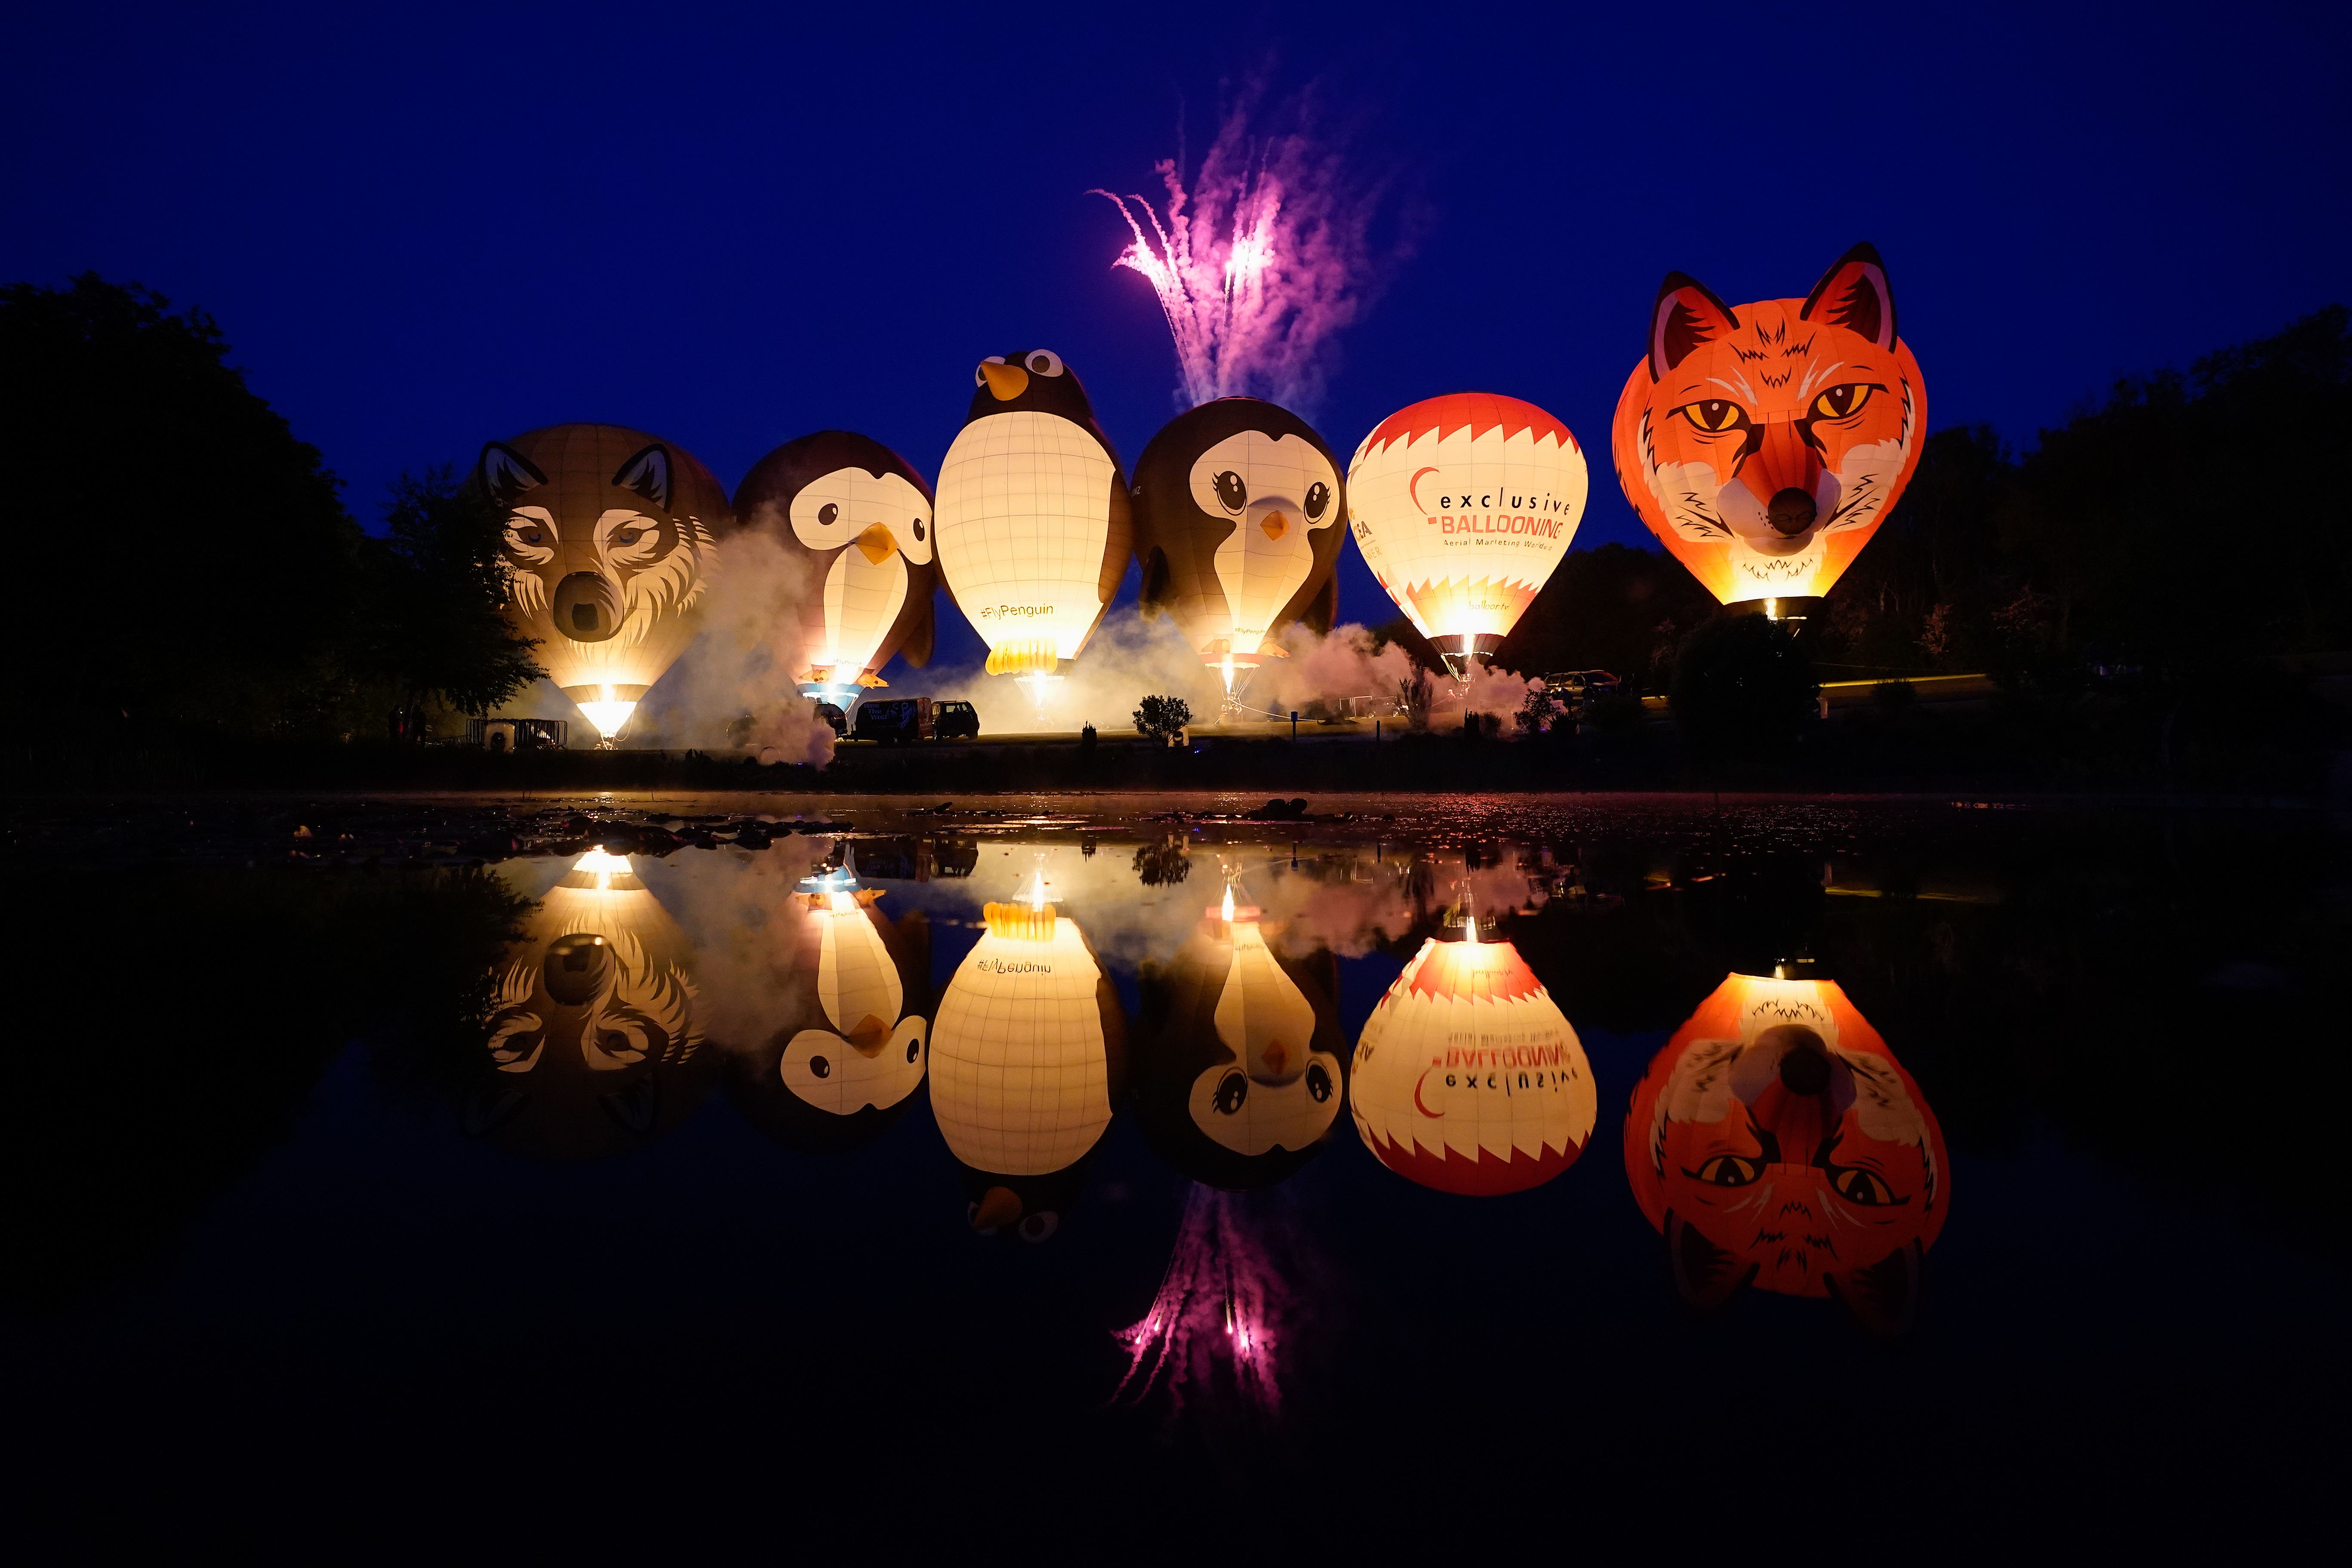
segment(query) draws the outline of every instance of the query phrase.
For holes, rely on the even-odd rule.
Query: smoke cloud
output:
[[[701,634],[642,701],[626,731],[631,745],[723,751],[750,746],[761,762],[825,765],[835,753],[835,731],[797,692],[793,676],[800,652],[800,605],[817,586],[804,559],[763,531],[744,530],[720,543]],[[749,734],[730,733],[730,726],[749,716]]]

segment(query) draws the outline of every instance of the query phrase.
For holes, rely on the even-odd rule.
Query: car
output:
[[[889,744],[923,741],[976,737],[980,729],[975,705],[966,700],[938,700],[926,697],[864,700],[856,710],[851,738]]]
[[[980,732],[980,722],[975,706],[968,700],[949,700],[934,702],[931,735],[936,739],[977,738]]]
[[[1572,710],[1580,712],[1587,703],[1618,689],[1622,683],[1612,673],[1597,668],[1549,674],[1542,678],[1546,692]]]

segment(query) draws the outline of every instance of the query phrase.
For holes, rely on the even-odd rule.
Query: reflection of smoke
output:
[[[1277,1266],[1266,1240],[1244,1216],[1244,1197],[1196,1184],[1192,1189],[1167,1271],[1146,1319],[1117,1333],[1131,1360],[1112,1398],[1139,1404],[1157,1388],[1165,1393],[1171,1413],[1184,1410],[1188,1401],[1228,1399],[1248,1411],[1274,1414],[1279,1407],[1279,1388],[1275,1358],[1292,1315],[1292,1285]]]
[[[968,700],[977,707],[983,735],[1042,730],[1068,731],[1090,722],[1106,732],[1132,731],[1132,715],[1145,695],[1172,695],[1185,700],[1197,723],[1215,723],[1223,698],[1219,673],[1203,664],[1167,616],[1147,623],[1135,614],[1114,612],[1100,626],[1077,658],[1065,664],[1060,678],[1047,686],[1046,708],[1041,718],[1029,689],[1009,678],[986,676],[979,668],[912,673],[895,679],[891,691]]]
[[[1229,109],[1188,190],[1182,154],[1156,165],[1167,198],[1165,218],[1145,197],[1095,191],[1118,205],[1134,238],[1115,264],[1137,271],[1152,284],[1174,340],[1181,380],[1179,407],[1191,407],[1225,395],[1256,394],[1290,406],[1310,405],[1318,396],[1328,364],[1327,341],[1360,314],[1376,290],[1369,229],[1385,194],[1353,178],[1338,141],[1318,124],[1313,95],[1304,94],[1275,111],[1286,129],[1254,135],[1249,122],[1260,106],[1261,89],[1252,87]]]
[[[762,761],[824,765],[833,755],[835,735],[807,700],[799,697],[793,678],[800,654],[802,599],[815,588],[805,562],[762,531],[742,530],[722,542],[699,637],[640,706],[630,726],[630,739],[637,745],[719,749],[743,744],[744,737],[729,735],[729,726],[746,714],[753,720],[748,741]]]

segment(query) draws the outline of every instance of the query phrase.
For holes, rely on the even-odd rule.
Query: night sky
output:
[[[1517,6],[884,7],[292,7],[216,21],[189,7],[50,6],[11,24],[6,157],[0,162],[0,279],[56,284],[91,268],[214,313],[254,385],[325,456],[366,522],[400,469],[470,459],[484,440],[568,420],[645,427],[698,454],[730,488],[774,444],[824,426],[865,430],[932,473],[959,426],[981,355],[1048,346],[1077,370],[1126,461],[1175,410],[1173,355],[1146,284],[1111,267],[1126,231],[1091,186],[1148,192],[1185,115],[1196,153],[1213,127],[1222,87],[1256,72],[1277,99],[1312,81],[1353,121],[1354,161],[1394,191],[1382,235],[1418,234],[1369,314],[1333,343],[1328,396],[1308,413],[1343,458],[1381,416],[1420,397],[1464,388],[1516,394],[1562,416],[1592,461],[1592,500],[1578,542],[1645,540],[1608,466],[1607,423],[1664,271],[1690,271],[1728,301],[1801,295],[1856,239],[1879,247],[1929,390],[1931,427],[1988,420],[2021,447],[2125,373],[2178,364],[2352,294],[2352,8],[2239,4],[2177,16],[2151,7]],[[1380,622],[1393,613],[1351,549],[1343,557],[1341,618]],[[979,640],[941,605],[941,658],[976,658]]]

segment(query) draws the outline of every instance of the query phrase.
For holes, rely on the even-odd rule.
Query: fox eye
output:
[[[1855,1167],[1832,1167],[1829,1172],[1832,1187],[1850,1202],[1865,1206],[1884,1205],[1895,1201],[1891,1191],[1884,1181],[1870,1170]]]
[[[1217,474],[1213,481],[1220,502],[1228,510],[1239,511],[1246,503],[1247,492],[1244,483],[1237,473],[1228,470]]]
[[[1812,413],[1815,417],[1834,419],[1847,417],[1860,410],[1876,389],[1872,384],[1843,384],[1826,389],[1817,396],[1812,405]]]
[[[1711,433],[1719,433],[1745,426],[1750,422],[1746,413],[1737,403],[1718,399],[1702,401],[1684,405],[1676,411],[1700,430]]]
[[[1687,1173],[1709,1184],[1727,1187],[1740,1187],[1754,1184],[1762,1174],[1762,1166],[1758,1160],[1733,1154],[1720,1154],[1705,1161],[1697,1170]]]
[[[1318,480],[1309,487],[1303,504],[1307,517],[1312,520],[1320,518],[1328,508],[1331,499],[1329,488]]]
[[[817,515],[818,521],[821,524],[830,526],[838,520],[839,510],[837,504],[828,502],[822,507]]]

